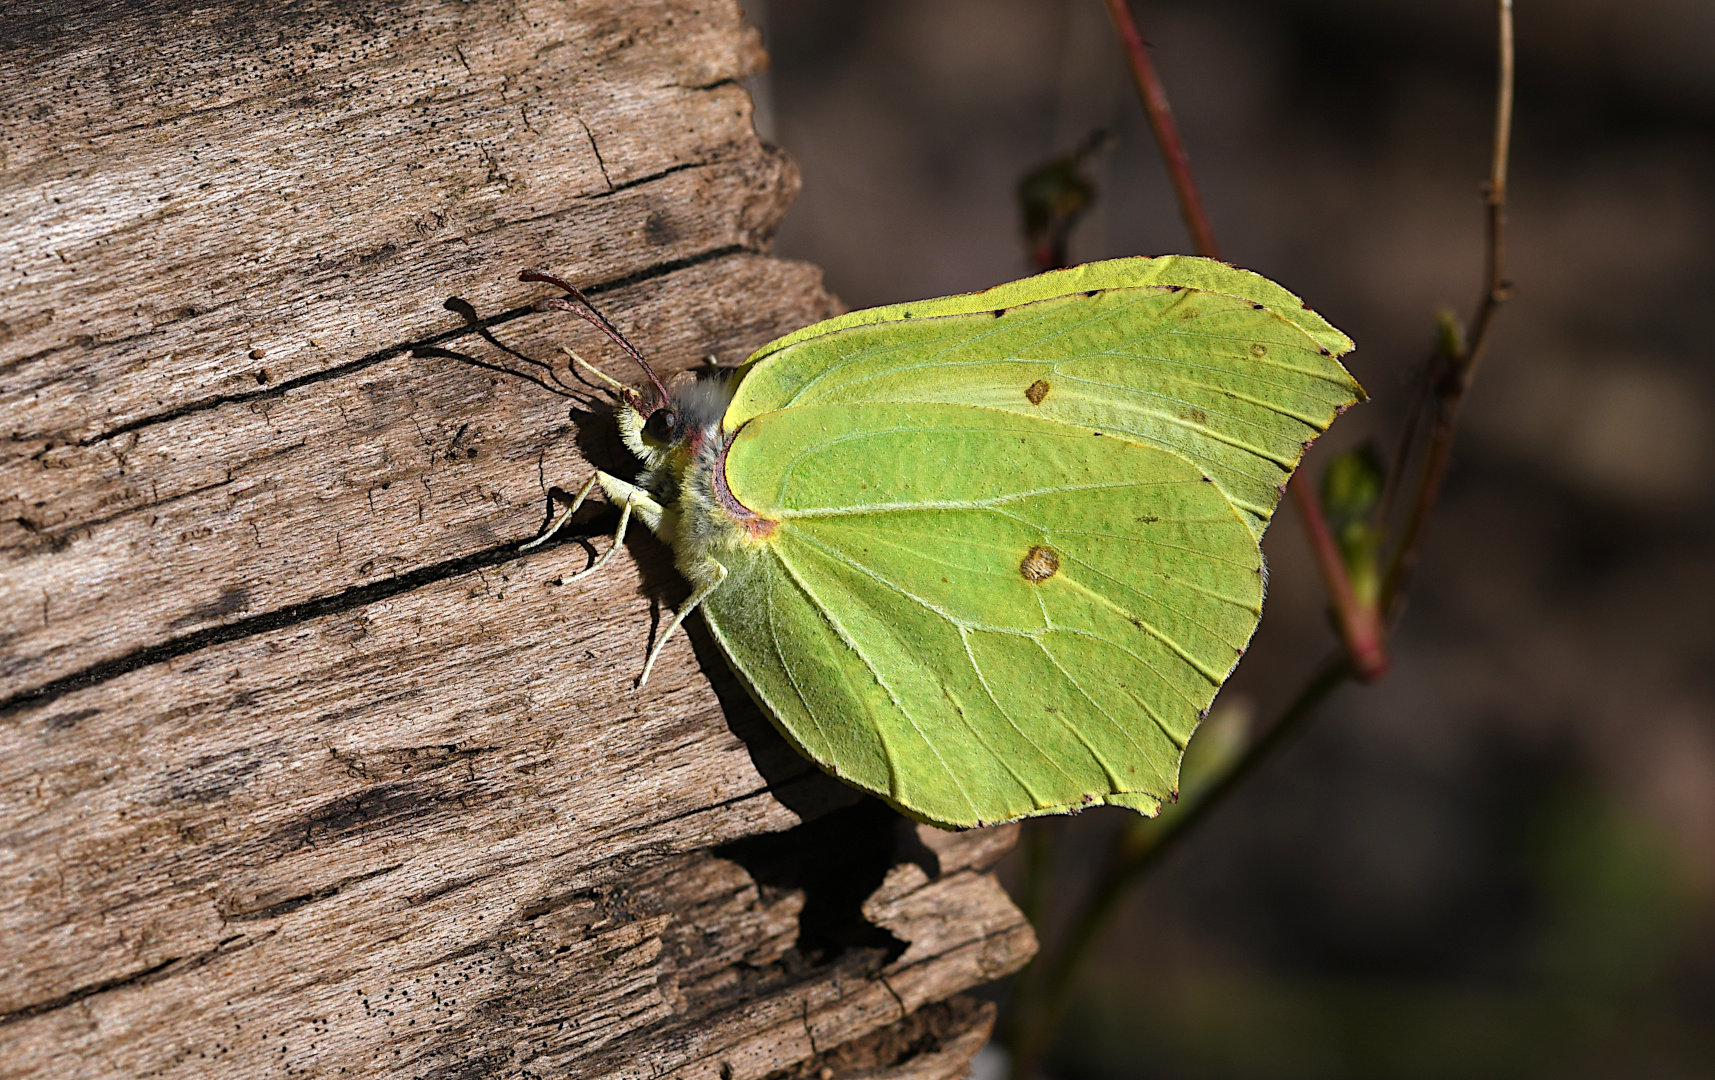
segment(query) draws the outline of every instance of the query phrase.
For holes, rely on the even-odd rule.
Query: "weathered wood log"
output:
[[[909,824],[811,769],[771,730],[699,630],[671,641],[647,689],[631,688],[664,611],[685,595],[664,548],[639,535],[601,577],[562,585],[598,549],[612,514],[583,518],[568,542],[522,554],[564,488],[618,450],[602,419],[494,366],[532,373],[564,343],[631,378],[588,329],[527,308],[548,290],[516,281],[520,268],[548,268],[587,285],[635,343],[667,371],[738,359],[765,340],[837,310],[813,267],[769,258],[765,245],[798,183],[789,160],[756,138],[740,80],[763,59],[733,0],[234,3],[11,7],[0,49],[0,659],[0,1076],[769,1076],[955,1077],[993,1019],[975,1003],[933,1004],[1017,968],[1035,947],[1030,930],[986,870],[1013,840],[1007,828],[952,835]]]

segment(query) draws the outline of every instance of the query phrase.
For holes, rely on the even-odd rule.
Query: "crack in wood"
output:
[[[224,480],[196,486],[163,498],[153,493],[149,502],[122,508],[111,513],[50,528],[20,516],[14,519],[30,533],[43,538],[41,542],[51,553],[65,550],[80,532],[97,528],[137,513],[153,511],[229,486],[257,465],[267,464],[305,448],[306,442],[300,441],[285,447],[268,451],[228,469]],[[258,533],[257,546],[262,547]]]
[[[574,113],[574,118],[579,124],[588,140],[599,169],[607,186],[607,193],[612,194],[616,189],[594,136],[587,123],[582,116]]]
[[[529,540],[524,538],[361,586],[353,586],[335,594],[315,598],[141,648],[119,657],[93,665],[0,700],[0,718],[8,718],[76,692],[142,669],[215,646],[326,616],[346,612],[429,585],[520,558],[520,549]],[[538,551],[546,551],[610,532],[605,515],[588,523],[584,529],[570,527]]]
[[[144,985],[157,980],[202,966],[218,956],[236,951],[234,942],[243,942],[236,948],[245,948],[272,937],[276,932],[272,930],[252,940],[245,935],[234,935],[223,939],[211,948],[188,956],[172,957],[137,971],[70,990],[63,994],[0,1014],[0,1028],[72,1005],[101,994],[128,987]]]
[[[278,399],[297,389],[346,377],[421,348],[432,348],[477,332],[477,327],[467,325],[416,341],[388,346],[343,364],[279,383],[265,389],[239,394],[215,395],[191,401],[167,411],[142,417],[78,441],[75,445],[89,447],[158,424],[230,405],[240,405]],[[679,259],[667,261],[584,288],[586,295],[600,295],[750,250],[742,245],[728,244]],[[524,305],[481,320],[483,329],[495,327],[535,313],[533,307]],[[45,436],[14,433],[12,441],[33,441]],[[667,170],[652,179],[682,170],[676,168]]]
[[[183,957],[172,957],[133,973],[77,988],[59,996],[4,1013],[0,1013],[0,1027],[71,1005],[99,994],[123,987],[145,983],[180,962]]]
[[[325,887],[289,897],[253,908],[229,907],[221,911],[222,918],[227,921],[256,921],[279,916],[299,909],[309,904],[336,896],[346,888],[399,870],[404,864],[395,864],[346,878]]]

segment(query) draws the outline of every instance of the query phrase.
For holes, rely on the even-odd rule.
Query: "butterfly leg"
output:
[[[521,549],[536,546],[552,536],[569,516],[576,511],[598,483],[610,499],[620,505],[621,515],[610,547],[590,567],[564,580],[568,583],[597,573],[622,547],[629,523],[634,513],[653,529],[659,525],[665,509],[644,490],[599,471],[580,490],[571,507],[565,511],[544,536]]]
[[[637,517],[652,531],[661,534],[663,518],[667,510],[644,489],[599,471],[595,475],[594,480],[599,483],[609,501],[622,507],[629,505]]]
[[[583,571],[579,572],[563,580],[568,584],[594,574],[601,570],[617,551],[621,550],[633,509],[632,500],[627,499],[622,502],[620,518],[612,542],[607,550]]]
[[[565,509],[554,521],[551,526],[543,535],[519,548],[520,551],[527,551],[546,543],[580,507],[599,481],[599,473],[593,475],[578,492],[569,508]]]
[[[691,595],[681,606],[672,621],[660,635],[651,651],[637,685],[640,689],[646,682],[656,660],[674,631],[678,629],[686,617],[722,584],[728,573],[724,565],[713,559],[708,559],[706,563],[708,571],[707,579],[693,591]]]

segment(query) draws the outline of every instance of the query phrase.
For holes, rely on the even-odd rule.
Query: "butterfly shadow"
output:
[[[772,724],[735,675],[699,615],[684,623],[696,660],[715,693],[730,731],[743,743],[772,796],[797,815],[802,824],[784,832],[744,838],[715,849],[719,855],[743,866],[760,887],[804,893],[796,952],[799,961],[814,966],[837,961],[875,972],[899,957],[909,945],[865,918],[861,909],[895,864],[915,863],[932,879],[939,875],[939,858],[917,837],[916,824],[883,803],[831,778],[802,757]],[[438,346],[415,349],[415,355],[453,359],[483,369],[511,375],[571,401],[569,416],[577,448],[589,465],[631,482],[642,468],[617,435],[612,403],[595,394],[584,395],[557,376],[557,370],[506,343],[466,300],[452,296],[444,306],[464,317],[469,329],[502,355],[492,360]],[[678,606],[687,600],[690,586],[676,570],[670,549],[646,529],[631,528],[625,542],[640,575],[641,592],[651,603],[652,621],[647,648],[652,648]],[[618,513],[603,500],[592,500],[550,543],[580,543],[593,562],[597,552],[590,539],[615,529]],[[547,491],[544,529],[572,499],[572,494],[557,485]],[[712,366],[696,375],[707,378],[721,370]]]
[[[939,859],[918,838],[914,824],[874,797],[859,795],[849,804],[785,832],[747,837],[714,849],[718,855],[738,863],[765,889],[803,891],[804,903],[798,917],[797,955],[811,966],[845,962],[873,974],[899,958],[910,944],[867,920],[862,905],[881,886],[892,866],[915,862],[932,878],[939,874]]]
[[[738,680],[700,617],[692,617],[684,625],[700,668],[717,696],[730,731],[745,745],[753,764],[774,797],[798,816],[803,823],[785,832],[748,837],[717,848],[715,853],[742,865],[760,887],[803,891],[805,901],[799,915],[798,957],[812,966],[838,961],[876,972],[902,954],[908,944],[863,917],[863,903],[881,886],[890,868],[902,863],[917,863],[932,880],[940,874],[939,858],[919,839],[914,823],[884,803],[830,777],[801,756],[776,729]],[[674,608],[684,601],[690,589],[674,568],[670,549],[650,535],[627,541],[640,569],[644,590],[656,604],[657,619],[650,638],[664,630]]]
[[[691,616],[681,627],[690,640],[698,666],[716,695],[730,731],[745,745],[753,765],[773,796],[806,823],[858,802],[863,794],[823,773],[798,753],[776,729],[733,672],[699,614]],[[630,529],[625,543],[640,575],[640,591],[652,604],[652,624],[645,647],[652,650],[677,609],[689,597],[690,587],[674,566],[672,550],[646,530]]]

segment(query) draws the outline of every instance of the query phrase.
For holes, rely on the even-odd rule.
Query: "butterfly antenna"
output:
[[[532,305],[537,311],[558,310],[573,313],[598,328],[637,362],[649,379],[657,394],[657,400],[664,405],[671,399],[664,384],[647,360],[591,302],[582,291],[559,277],[538,271],[528,270],[520,273],[519,281],[548,283],[564,291],[576,300],[577,304],[558,298],[551,298],[537,301]]]
[[[567,355],[573,363],[595,377],[608,387],[611,391],[625,399],[635,398],[635,391],[608,375],[585,360],[573,350],[561,345],[561,351]]]

